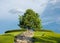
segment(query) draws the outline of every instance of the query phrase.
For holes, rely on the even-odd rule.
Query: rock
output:
[[[32,43],[32,40],[31,42],[33,35],[34,37],[34,33],[30,31],[27,31],[23,32],[23,33],[16,36],[15,37],[15,43]]]

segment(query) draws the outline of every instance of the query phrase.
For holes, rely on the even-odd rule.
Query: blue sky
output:
[[[0,33],[4,33],[4,31],[14,29],[20,28],[17,26],[18,22],[18,15],[23,15],[23,13],[24,13],[26,9],[32,9],[36,12],[39,13],[42,20],[42,24],[45,29],[53,30],[54,31],[60,33],[59,31],[60,31],[59,27],[60,29],[60,4],[59,6],[60,2],[59,0],[0,0]],[[55,25],[56,25],[56,26],[55,27]]]
[[[44,23],[44,28],[55,31],[56,32],[60,33],[60,1],[58,0],[51,0],[53,1],[50,0],[47,5],[47,6],[44,11],[41,17],[42,17],[43,25]]]

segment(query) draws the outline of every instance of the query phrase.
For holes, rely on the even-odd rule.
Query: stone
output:
[[[34,37],[34,33],[30,31],[27,31],[23,32],[23,33],[16,36],[15,37],[15,43],[32,43],[32,40],[31,42],[33,35]]]

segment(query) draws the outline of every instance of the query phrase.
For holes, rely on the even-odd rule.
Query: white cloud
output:
[[[21,9],[25,10],[30,8],[39,13],[42,13],[44,10],[46,6],[48,1],[46,0],[33,0],[35,1],[31,0],[30,1],[28,0],[19,0],[22,1],[17,3],[19,3],[15,9]],[[20,6],[19,7],[19,5],[20,5]]]
[[[57,0],[50,0],[49,4],[50,3],[54,5],[56,4]]]
[[[43,25],[47,25],[54,22],[55,23],[60,24],[60,12],[59,14],[60,10],[59,12],[60,6],[60,0],[49,0],[47,7],[47,10],[45,10],[46,15],[45,13],[44,17],[42,17],[42,21]],[[57,9],[57,10],[56,11],[56,9]],[[48,12],[49,12],[49,13],[48,14]]]
[[[13,15],[9,15],[9,12],[8,11],[12,10],[10,9],[15,9],[15,11],[20,12],[24,12],[25,10],[30,8],[37,12],[41,14],[44,10],[48,2],[48,0],[1,0],[0,3],[0,18],[7,19],[7,16],[9,19],[9,17],[11,18],[15,17]],[[21,11],[21,9],[22,9],[22,10]],[[3,17],[3,15],[4,15],[4,16]],[[13,16],[14,17],[12,17],[12,16]]]
[[[60,0],[50,0],[49,3],[52,7],[53,5],[52,9],[59,8],[60,8]]]
[[[17,14],[20,15],[18,14],[22,15],[25,11],[24,11],[21,9],[12,9],[8,11],[10,12],[9,13],[13,14]]]

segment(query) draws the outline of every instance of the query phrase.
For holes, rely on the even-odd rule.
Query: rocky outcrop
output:
[[[29,30],[24,32],[23,33],[16,36],[15,37],[15,43],[32,43],[32,37],[34,36],[34,32]]]

